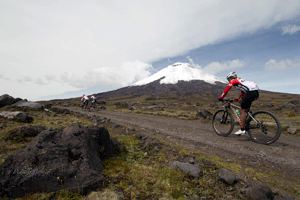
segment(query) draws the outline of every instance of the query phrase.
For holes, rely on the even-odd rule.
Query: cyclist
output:
[[[96,99],[94,95],[93,95],[89,98],[91,99],[92,107],[94,107],[95,102],[96,104]]]
[[[258,99],[259,95],[258,88],[257,84],[254,82],[248,81],[244,79],[238,78],[237,79],[237,74],[234,72],[230,72],[226,77],[229,82],[228,86],[226,88],[222,94],[219,98],[220,101],[224,100],[223,99],[227,94],[233,85],[236,88],[241,91],[239,98],[234,100],[236,102],[240,100],[240,98],[242,98],[241,103],[241,111],[240,109],[241,115],[241,129],[234,134],[237,135],[243,135],[246,133],[245,128],[246,114],[249,110],[253,101],[257,99]]]
[[[87,96],[84,94],[81,99],[81,100],[83,103],[82,107],[85,108],[85,106],[88,106],[89,100],[88,96]]]

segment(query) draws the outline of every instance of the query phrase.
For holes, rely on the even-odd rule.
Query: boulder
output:
[[[183,173],[189,176],[191,176],[195,178],[198,178],[202,172],[202,170],[198,165],[194,165],[189,163],[179,162],[180,161],[177,161],[173,162],[170,166],[170,168],[177,169],[179,169],[183,171]]]
[[[135,107],[137,106],[130,106],[129,110],[133,111],[138,109]]]
[[[285,104],[283,104],[281,108],[294,108],[295,106],[295,104],[289,103]]]
[[[235,183],[236,181],[236,174],[229,170],[225,168],[221,168],[223,169],[220,169],[220,173],[218,175],[218,180],[228,184],[231,185]]]
[[[12,111],[2,111],[4,112],[0,112],[0,116],[5,118],[14,120],[19,122],[28,123],[32,122],[33,120],[33,118],[27,113],[16,111],[10,112]]]
[[[263,103],[262,106],[265,107],[270,107],[268,108],[273,107],[274,107],[274,104],[272,103]]]
[[[52,107],[51,106],[51,111],[61,114],[72,114],[72,112],[70,110],[62,108]]]
[[[294,101],[290,101],[289,104],[298,105],[300,104],[300,101],[296,100],[292,100]]]
[[[8,140],[16,142],[19,142],[28,141],[28,138],[31,138],[36,136],[41,132],[45,130],[45,127],[41,126],[26,126],[28,127],[23,127],[14,129],[8,132],[7,134],[4,138],[4,140]]]
[[[18,101],[18,102],[11,105],[12,107],[16,107],[24,110],[43,110],[44,108],[44,104],[33,102],[25,100],[20,100],[22,101]]]
[[[149,106],[147,107],[142,107],[142,111],[163,111],[164,109],[164,107],[162,106]]]
[[[31,117],[28,113],[24,113],[22,112],[20,113],[15,116],[15,120],[19,122],[27,123],[31,123],[33,121],[33,117]]]
[[[1,95],[0,98],[0,108],[3,107],[8,106],[6,105],[11,105],[23,99],[17,98],[15,100],[15,98],[7,94],[3,94],[5,95]]]
[[[0,111],[0,116],[8,119],[14,119],[16,116],[17,115],[21,113],[22,112],[16,111],[13,112],[9,111],[2,111],[1,113]]]
[[[253,200],[273,200],[275,196],[275,195],[269,187],[264,185],[259,185],[255,186],[249,187],[241,191],[247,197]]]
[[[293,127],[289,127],[287,130],[288,133],[292,134],[296,134],[297,130],[297,128]]]
[[[85,192],[91,191],[101,186],[101,184],[105,179],[101,172],[104,168],[101,158],[107,157],[114,154],[114,147],[111,141],[108,131],[102,127],[85,127],[77,124],[59,131],[49,130],[42,131],[41,133],[25,146],[11,154],[0,166],[0,182],[4,195],[13,198],[21,197],[29,193],[44,192],[53,192],[64,189],[76,192],[80,191]]]
[[[207,110],[201,109],[200,108],[197,112],[196,116],[201,118],[205,119],[210,115],[212,115],[212,113]]]

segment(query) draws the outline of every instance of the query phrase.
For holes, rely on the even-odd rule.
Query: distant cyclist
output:
[[[256,83],[239,78],[237,78],[237,74],[234,72],[230,72],[226,77],[229,82],[228,86],[227,87],[219,98],[220,101],[224,100],[223,99],[227,94],[233,85],[236,88],[241,91],[239,98],[234,100],[235,102],[239,101],[242,96],[241,105],[241,111],[240,109],[241,115],[241,130],[237,131],[234,135],[243,135],[246,133],[245,128],[246,114],[249,110],[253,101],[257,99],[258,99],[259,96],[258,87]]]
[[[96,98],[93,94],[90,98],[91,100],[92,106],[93,108],[96,102]]]
[[[83,103],[82,107],[85,108],[88,106],[89,100],[88,96],[87,96],[84,94],[81,99],[81,100]]]

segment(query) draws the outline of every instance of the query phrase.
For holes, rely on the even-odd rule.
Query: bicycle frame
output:
[[[225,106],[226,110],[232,110],[232,111],[235,115],[238,120],[238,121],[241,125],[241,120],[237,114],[236,111],[236,109],[240,109],[239,110],[242,108],[238,106],[229,101],[227,106]],[[250,116],[255,122],[259,124],[260,122],[252,116],[250,112],[248,112],[247,111],[246,116]]]
[[[227,106],[225,106],[226,110],[232,110],[232,111],[235,115],[238,120],[238,121],[241,125],[241,121],[236,112],[236,109],[240,109],[242,108],[230,102],[229,101]]]

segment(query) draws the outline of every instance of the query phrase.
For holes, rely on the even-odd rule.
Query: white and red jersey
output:
[[[92,103],[94,103],[96,99],[94,95],[92,95],[91,98]]]
[[[221,97],[225,97],[228,92],[231,88],[233,86],[237,88],[237,89],[241,91],[241,95],[240,97],[244,95],[246,92],[250,91],[254,91],[259,89],[256,83],[254,82],[248,81],[244,79],[239,78],[235,78],[230,81],[227,87],[224,91]]]
[[[83,97],[82,95],[81,101],[85,102],[86,101],[90,99],[85,95]]]

